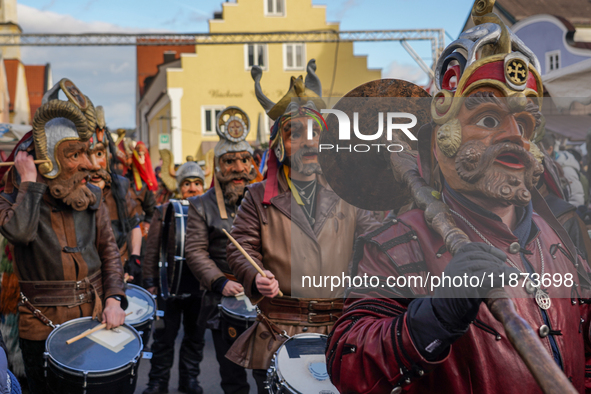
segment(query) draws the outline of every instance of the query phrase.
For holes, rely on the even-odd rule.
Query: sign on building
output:
[[[159,134],[159,149],[171,149],[170,138],[170,134]]]

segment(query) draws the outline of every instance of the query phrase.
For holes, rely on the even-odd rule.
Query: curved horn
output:
[[[85,135],[93,135],[90,129],[86,118],[82,112],[73,104],[69,102],[58,100],[51,100],[40,107],[36,112],[33,121],[33,137],[35,145],[35,151],[38,159],[45,160],[49,160],[47,145],[47,137],[45,133],[45,124],[53,119],[62,117],[68,119],[73,122],[80,136]],[[47,174],[53,170],[53,162],[49,162],[39,165],[39,170],[43,175]]]
[[[255,93],[258,100],[261,105],[264,109],[267,114],[276,104],[270,100],[263,92],[260,83],[262,76],[263,71],[259,66],[255,65],[251,69],[251,75],[255,83]]]
[[[322,89],[321,82],[315,72],[317,67],[316,66],[315,59],[311,59],[307,65],[307,74],[305,80],[305,87],[313,91],[320,97],[322,96]]]
[[[95,108],[91,100],[86,96],[85,96],[88,103],[87,109],[83,111],[84,114],[88,123],[88,128],[86,132],[79,132],[80,138],[83,140],[87,140],[91,138],[94,131],[95,131],[97,123],[97,119],[96,115]]]
[[[100,129],[104,129],[106,125],[104,112],[104,108],[101,106],[97,106],[96,108],[95,106],[96,123],[98,128]]]

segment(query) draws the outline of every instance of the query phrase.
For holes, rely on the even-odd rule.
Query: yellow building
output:
[[[248,114],[251,124],[251,130],[247,140],[254,144],[257,138],[257,127],[259,123],[266,134],[258,137],[263,141],[268,139],[269,121],[255,97],[253,81],[249,70],[254,63],[260,65],[264,71],[261,84],[265,94],[273,101],[278,101],[288,89],[290,76],[306,75],[305,66],[310,59],[316,59],[317,73],[322,83],[324,97],[340,97],[353,88],[365,82],[381,78],[381,71],[368,69],[366,56],[354,56],[352,42],[333,43],[196,45],[195,53],[176,53],[167,51],[160,55],[157,74],[145,79],[145,85],[138,89],[137,124],[140,139],[146,143],[152,157],[159,158],[158,149],[168,148],[174,153],[175,162],[181,163],[188,154],[200,159],[217,143],[218,139],[215,129],[215,115],[227,106],[238,106]],[[312,5],[312,0],[237,0],[237,2],[224,2],[222,11],[209,21],[210,33],[338,30],[340,25],[326,23],[326,6]]]

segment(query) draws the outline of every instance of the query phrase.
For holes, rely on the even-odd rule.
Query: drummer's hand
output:
[[[267,270],[263,270],[268,277],[263,277],[260,273],[256,275],[255,281],[258,291],[264,296],[272,298],[278,295],[279,289],[279,284],[272,273]]]
[[[134,277],[129,275],[128,273],[124,273],[124,281],[125,283],[132,282],[134,279]]]
[[[227,297],[230,296],[234,296],[239,293],[244,292],[244,288],[243,287],[240,283],[230,280],[228,280],[224,286],[222,291],[222,295]]]
[[[119,326],[123,324],[125,320],[125,314],[124,310],[120,307],[120,302],[114,298],[108,298],[106,301],[106,305],[103,311],[102,318],[102,323],[107,323],[106,329],[111,329]]]
[[[152,286],[154,287],[150,287],[146,289],[149,293],[153,295],[157,295],[157,290],[158,290],[156,286]]]

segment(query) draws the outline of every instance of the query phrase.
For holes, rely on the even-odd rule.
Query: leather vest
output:
[[[226,255],[226,246],[228,242],[227,236],[223,233],[222,228],[230,233],[237,210],[239,206],[232,206],[226,203],[225,205],[228,217],[228,219],[221,219],[216,198],[215,189],[211,188],[203,195],[190,198],[189,201],[195,208],[200,215],[205,218],[208,227],[209,241],[209,246],[208,251],[212,260],[216,263],[217,267],[224,273],[233,274],[227,262]]]

